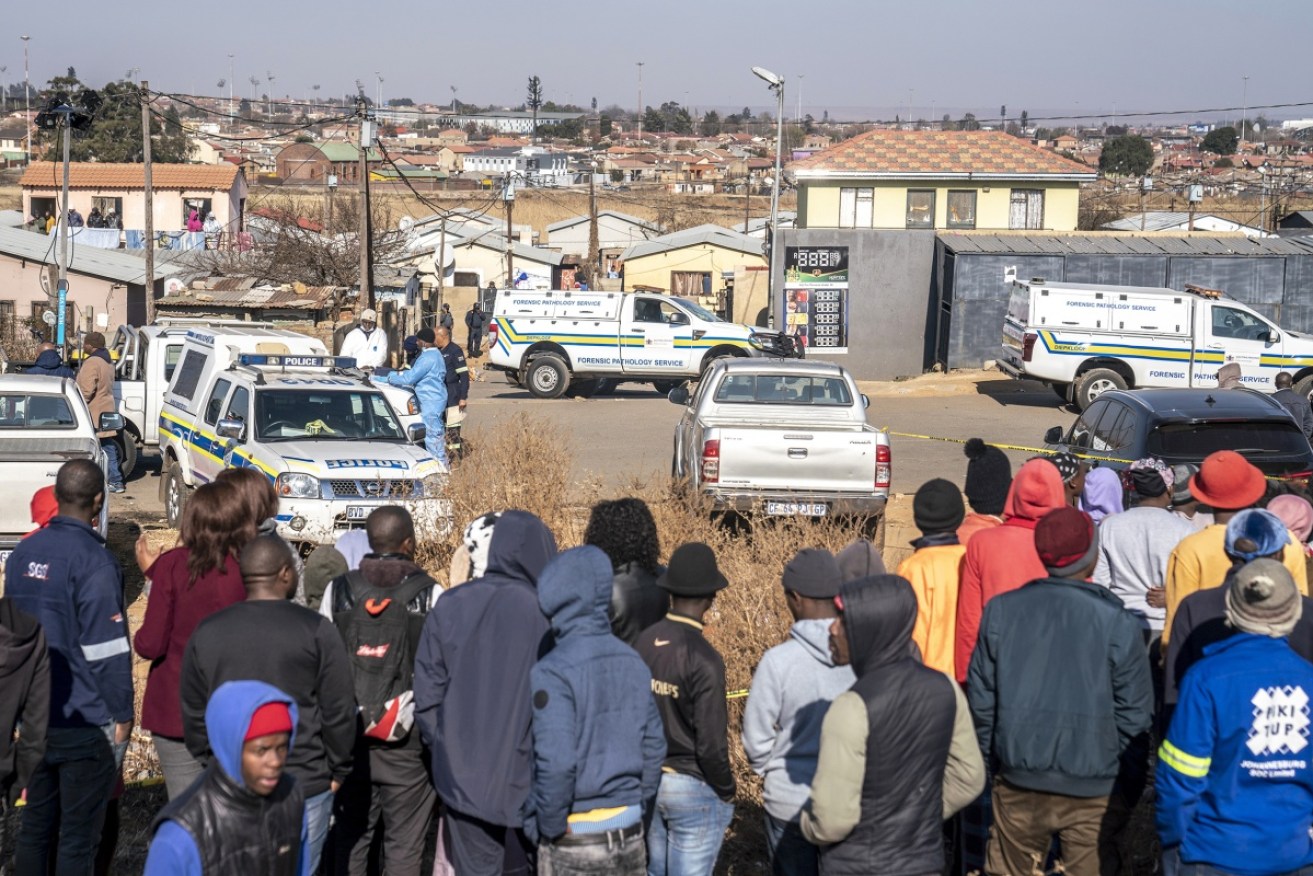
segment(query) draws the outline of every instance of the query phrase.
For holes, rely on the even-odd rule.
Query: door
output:
[[[621,354],[623,370],[629,373],[662,373],[681,374],[688,370],[692,348],[693,332],[686,312],[658,296],[640,296],[632,298],[632,311],[621,332]]]
[[[1261,367],[1262,355],[1280,356],[1282,350],[1280,330],[1252,312],[1237,307],[1214,303],[1208,306],[1204,324],[1204,350],[1209,354],[1203,362],[1197,362],[1194,371],[1195,386],[1217,386],[1217,372],[1224,364],[1235,363],[1240,365],[1243,384],[1247,387],[1270,392],[1277,369],[1265,369]]]
[[[235,442],[217,437],[217,425],[225,410],[224,405],[232,385],[228,379],[220,378],[215,383],[202,409],[203,424],[195,437],[195,445],[192,449],[191,460],[193,471],[201,484],[213,481],[218,472],[227,467],[227,459]]]
[[[1042,229],[1044,224],[1044,192],[1040,190],[1013,189],[1011,193],[1010,202],[1009,229],[1034,230]]]

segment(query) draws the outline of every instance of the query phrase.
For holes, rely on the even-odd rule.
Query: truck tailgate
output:
[[[714,427],[720,442],[719,485],[740,486],[762,491],[816,490],[830,492],[869,492],[873,490],[876,468],[877,432],[871,429],[829,428],[812,425],[791,427],[725,425]]]
[[[4,483],[10,499],[0,507],[0,545],[7,549],[33,528],[30,518],[30,499],[35,492],[44,487],[53,485],[59,468],[67,460],[79,458],[94,458],[95,448],[86,438],[64,439],[40,438],[6,438],[0,451],[0,482]]]

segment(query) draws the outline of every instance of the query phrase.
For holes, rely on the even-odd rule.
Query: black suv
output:
[[[1169,464],[1190,463],[1198,465],[1208,455],[1221,449],[1235,449],[1267,475],[1306,482],[1313,474],[1313,447],[1283,406],[1270,396],[1253,390],[1183,389],[1110,390],[1097,397],[1064,435],[1062,427],[1053,427],[1043,436],[1047,445],[1053,450],[1070,450],[1090,458],[1090,463],[1123,470],[1132,461],[1149,456],[1158,458]]]

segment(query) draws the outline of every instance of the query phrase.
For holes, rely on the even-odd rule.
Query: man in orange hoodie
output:
[[[914,522],[923,536],[912,542],[915,552],[900,564],[897,574],[908,580],[916,594],[918,609],[911,638],[920,651],[924,665],[950,676],[954,675],[956,613],[962,561],[966,550],[958,541],[957,529],[962,524],[965,512],[962,496],[955,484],[938,477],[921,485],[913,499]]]
[[[1037,553],[1034,542],[1034,530],[1040,519],[1049,511],[1067,504],[1062,478],[1056,466],[1047,459],[1037,458],[1026,462],[1018,471],[1009,491],[1004,509],[1005,521],[1002,525],[975,533],[967,546],[959,592],[956,626],[955,659],[957,680],[964,683],[977,638],[982,613],[987,602],[998,594],[1017,589],[1029,581],[1047,576],[1047,572]]]

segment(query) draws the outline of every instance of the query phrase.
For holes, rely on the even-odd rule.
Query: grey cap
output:
[[[1293,631],[1302,614],[1303,600],[1291,574],[1280,561],[1268,558],[1260,558],[1247,563],[1233,574],[1226,595],[1226,611],[1228,623],[1238,631],[1273,637],[1285,637]]]
[[[835,557],[827,550],[816,548],[806,548],[799,551],[785,566],[782,578],[782,585],[784,589],[812,599],[831,599],[838,594],[843,578],[839,565]]]

